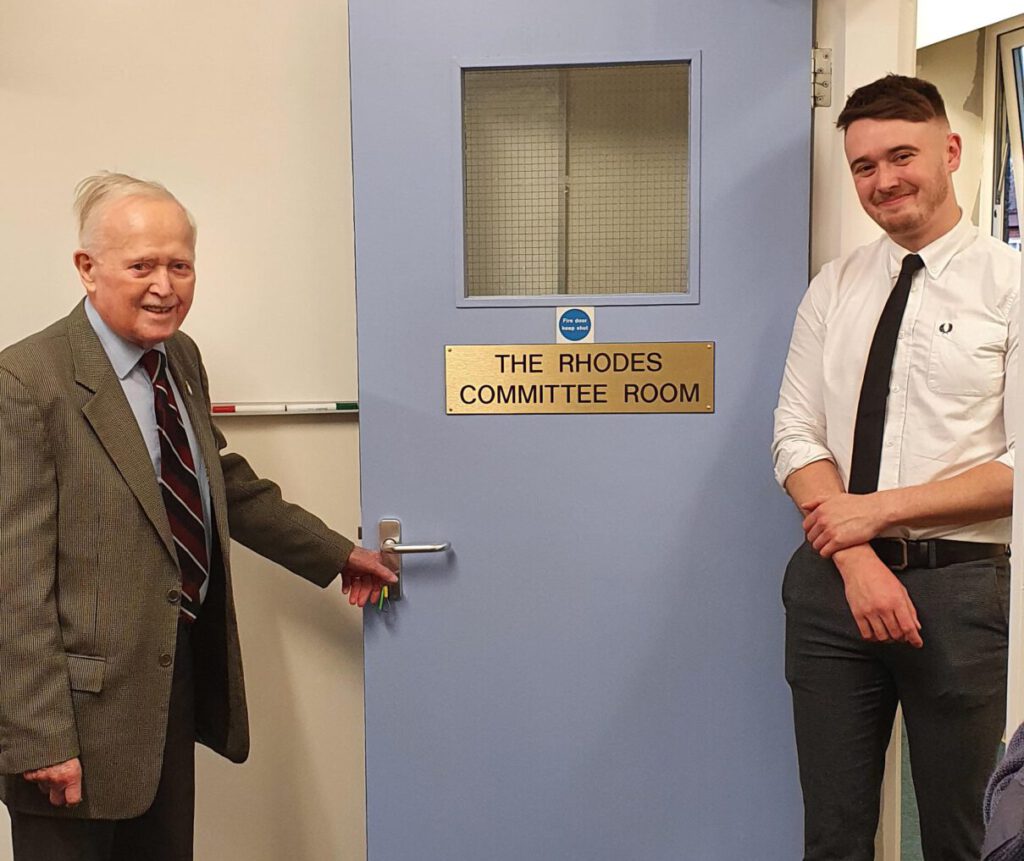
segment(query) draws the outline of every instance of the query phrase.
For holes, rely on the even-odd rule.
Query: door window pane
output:
[[[689,63],[688,62],[505,69],[467,69],[463,71],[463,143],[465,284],[468,297],[687,293],[688,287],[689,153]]]
[[[993,233],[1018,250],[1021,246],[1019,215],[1022,201],[1022,184],[1024,180],[1024,28],[1001,33],[998,38],[999,62],[997,68],[996,117],[993,189]]]

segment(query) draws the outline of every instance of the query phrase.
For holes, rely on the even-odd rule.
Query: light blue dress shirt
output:
[[[153,387],[149,376],[139,362],[145,350],[121,337],[106,324],[87,297],[85,301],[86,314],[108,357],[138,424],[152,462],[156,476],[160,476],[161,462],[160,438],[155,413]],[[188,413],[172,374],[167,373],[176,403],[182,407],[179,412],[184,424],[198,479],[202,502],[208,558],[211,554],[212,525],[209,484],[206,469]],[[209,577],[203,583],[200,600],[205,598],[209,581]],[[160,343],[154,348],[166,355],[164,344]]]

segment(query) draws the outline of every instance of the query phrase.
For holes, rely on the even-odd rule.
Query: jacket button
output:
[[[173,661],[173,659],[171,655],[167,653],[164,653],[159,656],[159,665],[164,668],[170,667]]]
[[[175,589],[170,589],[167,593],[166,597],[168,602],[171,604],[177,604],[180,598],[181,594],[179,590]]]

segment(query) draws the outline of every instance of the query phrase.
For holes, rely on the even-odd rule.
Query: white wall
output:
[[[888,73],[914,74],[916,0],[816,0],[816,37],[817,45],[833,48],[833,95],[831,107],[814,109],[811,245],[811,271],[816,273],[825,262],[877,237],[880,230],[862,211],[852,183],[842,146],[842,135],[835,129],[835,122],[848,95],[856,88]]]
[[[919,49],[917,53],[917,74],[937,86],[943,96],[952,130],[960,134],[963,140],[963,155],[960,168],[953,176],[955,192],[960,206],[975,225],[979,225],[982,183],[984,163],[985,125],[983,117],[985,33],[978,31],[968,33]]]
[[[342,597],[339,586],[320,591],[238,545],[233,546],[233,565],[252,731],[252,756],[243,766],[233,765],[200,747],[197,762],[196,858],[255,861],[319,861],[362,861],[365,857],[364,741],[361,615]],[[355,420],[310,416],[296,419],[241,417],[220,421],[233,449],[244,452],[259,473],[278,478],[287,497],[307,507],[353,538],[358,520],[358,432]]]
[[[186,327],[204,349],[215,399],[347,399],[355,396],[354,308],[345,0],[293,0],[289,2],[114,0],[102,3],[4,2],[0,32],[0,163],[0,252],[5,276],[0,284],[0,347],[66,313],[82,292],[70,264],[75,234],[69,205],[75,181],[100,168],[120,169],[164,181],[184,200],[200,221],[197,299]],[[361,620],[334,589],[323,593],[236,546],[234,564],[253,733],[252,760],[239,768],[200,751],[198,776],[197,857],[263,861],[365,858]],[[233,447],[342,532],[353,536],[358,522],[357,424],[349,418],[230,418],[221,422]],[[5,813],[0,815],[0,859],[11,858]]]
[[[953,0],[918,0],[918,13],[917,46],[922,47],[968,32],[973,31],[1020,14],[1022,9],[1020,0],[971,0],[971,2],[953,2]]]

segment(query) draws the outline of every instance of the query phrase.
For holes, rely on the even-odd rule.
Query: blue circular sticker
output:
[[[565,311],[559,319],[558,325],[559,331],[563,337],[570,341],[581,341],[591,332],[592,323],[590,315],[581,309],[573,308]]]

